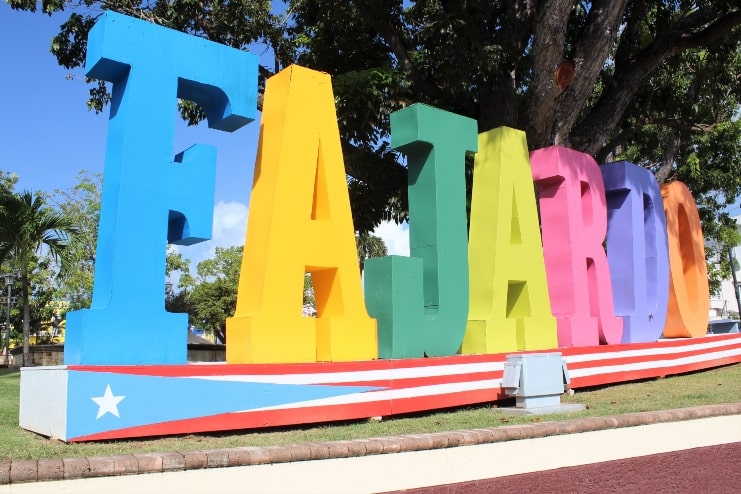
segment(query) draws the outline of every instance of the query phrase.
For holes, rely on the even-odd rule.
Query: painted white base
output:
[[[49,437],[66,440],[68,400],[68,374],[66,366],[47,366],[43,367],[26,367],[22,369],[22,381],[19,404],[19,425],[23,428]]]
[[[165,473],[5,485],[0,486],[0,494],[44,494],[75,493],[82,494],[148,492],[183,494],[257,492],[267,494],[276,493],[372,493],[470,481],[607,461],[736,442],[741,442],[741,416],[735,415],[606,430],[583,433],[452,448],[350,458],[225,468],[218,468]]]

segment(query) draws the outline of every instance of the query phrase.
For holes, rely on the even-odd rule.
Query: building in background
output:
[[[733,277],[723,280],[719,294],[711,294],[710,305],[710,320],[727,319],[739,319],[739,313],[737,290],[741,290],[741,245],[732,249],[732,254],[735,260],[735,281]],[[739,232],[741,232],[741,214],[732,217],[736,222]],[[724,257],[728,256],[728,251],[721,253]]]

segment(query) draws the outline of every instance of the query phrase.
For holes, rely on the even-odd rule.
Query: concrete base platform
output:
[[[488,354],[410,359],[387,359],[353,362],[323,362],[304,364],[270,364],[232,365],[220,363],[124,366],[82,365],[21,368],[19,425],[28,430],[65,441],[90,441],[262,428],[389,416],[507,399],[502,383],[507,354]],[[727,334],[642,344],[628,344],[559,349],[567,363],[571,389],[676,374],[741,362],[741,334]],[[562,389],[558,389],[551,401],[517,396],[519,407],[542,407],[556,405]]]

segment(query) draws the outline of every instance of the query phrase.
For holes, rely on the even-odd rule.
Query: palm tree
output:
[[[383,240],[379,237],[375,236],[368,232],[362,231],[356,235],[356,241],[357,251],[361,275],[364,269],[364,263],[366,259],[379,257],[383,257],[387,255],[387,248]]]
[[[0,264],[11,260],[20,274],[21,295],[23,319],[23,365],[28,361],[30,326],[29,278],[34,268],[37,255],[45,248],[47,252],[60,266],[60,274],[65,273],[71,261],[67,248],[77,233],[77,228],[67,216],[45,205],[44,201],[39,195],[34,196],[30,191],[0,195]]]

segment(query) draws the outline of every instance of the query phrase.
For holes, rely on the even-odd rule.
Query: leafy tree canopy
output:
[[[18,276],[22,309],[24,350],[23,355],[23,363],[28,362],[29,342],[32,321],[31,314],[32,297],[37,300],[47,295],[41,284],[31,284],[37,274],[49,272],[49,263],[39,261],[44,249],[48,258],[55,261],[60,275],[67,273],[72,262],[70,245],[76,242],[77,228],[70,217],[46,204],[42,197],[29,191],[18,193],[5,192],[0,194],[0,265],[8,264],[14,267]]]
[[[242,49],[263,45],[275,52],[274,67],[261,67],[261,80],[292,62],[332,74],[356,229],[366,233],[384,219],[403,220],[407,217],[406,171],[402,157],[388,147],[389,113],[414,102],[423,102],[476,119],[480,132],[502,125],[525,129],[531,149],[563,144],[595,156],[600,162],[626,158],[653,171],[660,183],[680,179],[689,186],[699,203],[707,235],[725,242],[729,221],[720,211],[741,193],[739,104],[741,96],[741,5],[730,1],[569,0],[365,1],[290,0],[286,2],[231,0],[195,2],[188,0],[84,0],[42,0],[40,8],[45,14],[67,9],[71,14],[51,44],[60,64],[71,69],[83,63],[87,32],[105,7]],[[108,97],[104,84],[92,88],[90,107],[100,110]],[[13,8],[35,11],[39,6],[35,0],[6,0]],[[182,113],[193,122],[202,116],[194,105],[184,104]]]
[[[76,177],[78,181],[75,186],[69,189],[56,189],[51,193],[39,192],[48,204],[53,206],[68,218],[77,228],[77,241],[70,246],[68,255],[71,261],[64,282],[58,287],[57,298],[69,301],[69,310],[76,310],[89,307],[91,302],[95,262],[102,182],[102,175],[98,173],[92,173],[82,170]]]
[[[192,323],[212,334],[220,335],[221,340],[225,342],[225,323],[226,319],[233,316],[236,305],[237,292],[243,248],[241,245],[227,248],[216,247],[213,257],[200,262],[197,267],[198,275],[193,289],[189,296],[189,301],[191,305],[190,318]]]
[[[13,173],[8,173],[0,170],[0,195],[7,195],[12,193],[17,182],[19,177]]]
[[[366,259],[381,257],[387,256],[388,252],[387,247],[382,238],[376,236],[366,232],[360,232],[355,238],[360,270],[361,274],[364,270],[364,264]]]

